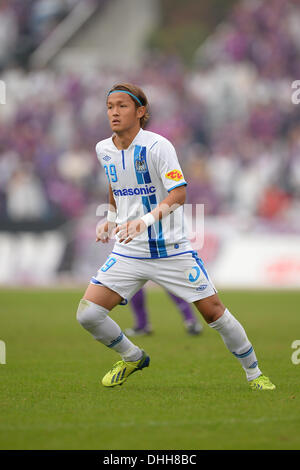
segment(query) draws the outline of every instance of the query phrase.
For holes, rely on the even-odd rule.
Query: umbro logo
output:
[[[103,160],[108,161],[112,158],[111,157],[107,155],[106,154],[103,158]]]

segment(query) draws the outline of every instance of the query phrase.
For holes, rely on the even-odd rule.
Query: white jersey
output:
[[[158,134],[141,129],[126,150],[118,150],[111,137],[101,141],[96,146],[97,156],[105,171],[113,193],[117,209],[117,217],[116,221],[118,225],[137,218],[151,211],[164,200],[172,189],[186,184],[174,147],[167,139]],[[173,213],[152,225],[143,233],[125,245],[117,240],[112,253],[134,258],[164,258],[192,251],[192,247],[186,235],[184,224],[184,209],[181,205]]]

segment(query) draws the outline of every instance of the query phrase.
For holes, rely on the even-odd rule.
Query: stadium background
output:
[[[0,265],[1,326],[0,337],[7,345],[7,364],[1,367],[1,391],[0,448],[100,448],[104,449],[183,448],[299,448],[298,367],[291,360],[291,343],[299,337],[300,243],[300,105],[294,101],[292,83],[300,78],[300,9],[299,0],[212,0],[204,2],[185,0],[1,0],[0,5]],[[186,337],[174,308],[161,290],[153,290],[148,298],[156,334],[140,342],[153,358],[153,369],[140,383],[137,377],[115,394],[105,394],[98,386],[98,373],[112,364],[111,351],[99,353],[99,345],[90,341],[74,319],[78,301],[86,284],[105,259],[111,247],[95,244],[96,208],[107,201],[107,181],[95,156],[95,143],[111,134],[106,121],[105,100],[107,90],[119,80],[135,82],[145,89],[151,104],[151,119],[148,129],[162,134],[174,143],[188,183],[188,202],[205,204],[205,241],[200,253],[224,299],[246,326],[267,371],[278,387],[277,395],[255,397],[246,392],[241,371],[207,327],[191,353],[191,338]],[[123,329],[133,320],[127,307],[117,307],[115,317]],[[121,406],[114,399],[122,394]]]

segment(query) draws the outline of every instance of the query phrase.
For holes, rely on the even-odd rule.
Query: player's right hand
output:
[[[111,222],[105,221],[105,222],[98,224],[96,228],[96,242],[100,241],[103,243],[108,243],[108,242],[111,237],[111,235],[116,226],[115,222]]]

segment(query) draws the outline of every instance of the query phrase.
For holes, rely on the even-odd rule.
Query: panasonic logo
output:
[[[115,196],[126,196],[143,195],[147,195],[155,193],[156,189],[154,185],[149,187],[147,185],[144,187],[128,188],[120,189],[116,190],[118,189],[113,190],[114,197]]]

